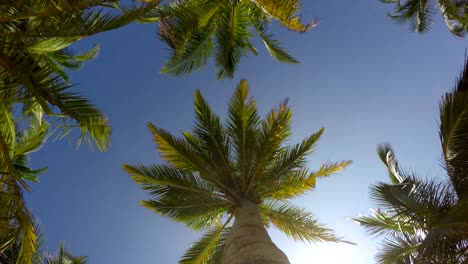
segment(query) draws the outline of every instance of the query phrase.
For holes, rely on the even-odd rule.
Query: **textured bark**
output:
[[[248,200],[242,200],[239,208],[235,216],[235,221],[230,234],[228,235],[225,246],[222,259],[222,264],[288,264],[290,263],[287,257],[272,241],[268,234],[260,215],[258,205]]]

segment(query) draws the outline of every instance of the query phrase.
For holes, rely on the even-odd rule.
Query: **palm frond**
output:
[[[16,82],[22,84],[26,89],[24,92],[26,98],[33,98],[44,110],[48,115],[54,115],[49,106],[49,104],[58,108],[60,113],[64,115],[64,120],[73,120],[78,123],[81,130],[81,134],[78,143],[85,142],[90,143],[91,138],[100,150],[105,150],[108,144],[111,132],[107,120],[104,115],[87,100],[78,95],[77,93],[68,91],[73,86],[63,81],[60,76],[50,78],[54,73],[54,69],[45,67],[37,69],[32,65],[27,64],[29,60],[27,57],[17,56],[13,60],[1,54],[0,59],[0,64],[9,70],[14,76]]]
[[[184,223],[188,226],[196,230],[207,228],[212,226],[214,222],[218,221],[226,209],[231,203],[221,194],[216,192],[208,183],[204,182],[194,174],[181,172],[173,167],[165,165],[147,167],[143,166],[136,166],[123,165],[124,169],[131,175],[133,180],[140,185],[152,195],[155,199],[141,202],[144,206],[154,211]]]
[[[252,0],[252,2],[256,4],[260,8],[269,16],[274,19],[279,21],[283,25],[289,29],[294,31],[305,32],[311,29],[316,25],[315,21],[307,24],[303,24],[299,16],[297,15],[300,9],[300,0],[279,0],[275,1],[271,0]]]
[[[224,250],[226,243],[227,238],[230,233],[232,228],[230,227],[225,227],[218,240],[218,242],[210,258],[206,264],[217,264],[221,263]]]
[[[201,180],[196,174],[181,171],[169,165],[157,165],[147,166],[141,165],[135,166],[127,165],[123,165],[123,169],[128,172],[136,183],[142,186],[144,190],[148,190],[153,195],[157,196],[166,194],[167,192],[176,191],[181,193],[182,196],[185,193],[190,193],[209,196],[223,197],[222,195],[217,193],[212,186],[210,186],[208,182]]]
[[[377,153],[381,160],[385,165],[388,169],[389,177],[392,183],[396,184],[399,183],[403,182],[404,178],[399,174],[401,174],[400,170],[398,166],[398,162],[396,158],[392,147],[388,144],[382,144],[377,147]]]
[[[294,206],[288,203],[283,203],[276,201],[268,201],[260,205],[261,211],[274,226],[287,235],[295,240],[313,242],[347,242],[335,236],[332,230],[325,227],[317,222],[313,215],[296,206]]]
[[[189,73],[199,68],[207,63],[208,59],[210,59],[213,53],[214,49],[214,45],[212,39],[212,33],[209,31],[199,31],[192,36],[185,44],[183,51],[178,54],[174,53],[171,59],[165,64],[161,70],[161,73],[167,73],[171,74],[178,75]]]
[[[268,182],[274,182],[288,173],[304,166],[306,156],[310,154],[314,150],[316,143],[320,137],[324,130],[323,128],[317,132],[306,138],[300,143],[293,146],[290,146],[279,149],[272,159],[269,161],[272,166],[267,166],[268,169],[261,175],[256,179],[256,184],[260,186]]]
[[[20,260],[21,240],[12,240],[12,245],[5,248],[0,248],[0,263],[5,264],[17,264]],[[42,264],[43,252],[42,248],[44,241],[44,236],[41,230],[37,221],[33,220],[32,222],[36,238],[35,245],[35,251],[32,257],[31,262],[33,264]],[[5,231],[4,228],[0,230]]]
[[[196,243],[191,246],[184,255],[179,262],[181,264],[199,264],[220,263],[220,255],[222,255],[222,252],[227,235],[231,229],[227,227],[233,216],[231,215],[224,224],[219,223],[216,227],[209,229],[211,230],[206,231],[202,238]]]
[[[462,1],[444,0],[431,1],[427,0],[380,0],[384,3],[395,4],[395,9],[393,14],[388,14],[389,17],[401,23],[409,22],[410,29],[421,34],[427,32],[432,24],[433,18],[436,12],[434,3],[437,3],[440,12],[447,27],[451,32],[453,34],[459,37],[463,37],[465,32],[468,30],[468,17],[466,13],[466,2]]]
[[[260,179],[257,189],[259,189],[260,196],[263,198],[273,198],[279,200],[284,200],[297,197],[315,188],[317,178],[330,176],[341,171],[349,165],[352,161],[344,161],[340,162],[323,164],[317,172],[310,172],[306,169],[298,170],[294,170],[283,176],[276,179],[270,179],[268,184]]]
[[[209,163],[207,164],[193,148],[183,139],[177,138],[165,130],[155,127],[152,123],[148,123],[148,126],[153,135],[158,150],[162,158],[177,168],[185,171],[194,172],[204,172],[210,168]]]
[[[230,144],[228,135],[220,120],[219,116],[212,112],[211,108],[202,96],[199,90],[195,94],[194,106],[195,104],[195,126],[192,133],[196,136],[200,143],[199,145],[204,153],[206,153],[210,158],[219,172],[221,177],[223,177],[223,182],[230,184],[234,184],[234,179],[232,163],[230,155]]]
[[[172,194],[166,194],[156,200],[152,199],[140,202],[143,206],[157,213],[170,218],[175,221],[183,223],[188,227],[197,230],[205,229],[211,227],[213,223],[219,221],[222,216],[226,211],[226,209],[231,207],[232,203],[223,199],[198,195],[190,195],[184,196],[181,194],[176,195]]]
[[[282,46],[281,48],[281,43],[277,40],[273,39],[273,34],[268,33],[269,26],[270,22],[264,14],[261,9],[256,6],[252,4],[250,7],[249,18],[251,23],[262,40],[267,50],[271,56],[281,62],[286,63],[300,63],[290,55],[288,53]]]
[[[223,227],[221,225],[220,227],[209,229],[211,230],[206,231],[202,238],[196,243],[192,245],[182,257],[178,263],[183,264],[202,264],[207,263],[209,258],[210,258],[219,242],[219,239],[223,231]]]
[[[14,155],[20,155],[29,154],[38,151],[42,146],[48,137],[48,132],[50,125],[45,122],[38,122],[32,121],[34,122],[30,122],[28,127],[22,134],[20,138],[16,142],[14,151]]]
[[[394,236],[398,233],[402,233],[413,234],[418,232],[418,231],[412,222],[410,218],[403,215],[391,215],[388,213],[378,209],[376,210],[371,210],[370,216],[361,216],[351,219],[358,223],[362,226],[372,235],[390,235]]]
[[[255,147],[258,135],[258,129],[260,121],[260,118],[257,112],[257,107],[255,102],[252,97],[249,97],[249,89],[246,81],[242,80],[235,90],[228,108],[227,132],[229,136],[231,145],[233,145],[236,166],[240,174],[236,177],[241,179],[241,186],[245,186],[252,172],[252,163],[255,153]]]
[[[233,78],[233,75],[241,58],[247,55],[248,51],[252,51],[249,39],[251,35],[250,31],[248,27],[249,23],[248,17],[245,15],[246,3],[242,2],[237,5],[229,5],[223,6],[223,10],[219,14],[216,21],[216,25],[215,36],[217,41],[216,50],[216,55],[217,77],[220,78],[227,78],[225,77]]]
[[[427,32],[431,23],[433,19],[434,11],[428,0],[407,0],[403,4],[399,0],[395,10],[395,14],[389,14],[389,17],[401,23],[405,22],[409,22],[411,30],[422,34],[423,33]],[[385,3],[391,3],[394,1],[382,1]]]
[[[444,95],[440,104],[440,136],[445,164],[449,178],[459,198],[468,197],[468,176],[467,172],[468,168],[468,59],[466,59],[464,69],[457,82],[455,89],[451,92]]]
[[[255,179],[261,176],[268,167],[269,163],[273,158],[281,149],[281,144],[289,138],[291,134],[291,119],[292,113],[290,108],[285,101],[276,108],[270,111],[265,119],[261,123],[261,127],[260,132],[257,138],[256,149],[254,160],[252,160],[253,166],[253,171],[250,176],[250,180],[248,190],[253,186]]]
[[[408,236],[404,238],[398,237],[391,240],[384,240],[382,244],[381,251],[376,258],[377,263],[382,264],[394,264],[392,263],[410,264],[414,263],[415,258],[414,253],[416,251],[419,244],[419,240],[415,237]]]
[[[21,230],[20,246],[18,254],[18,258],[17,263],[32,264],[32,260],[35,255],[36,251],[37,236],[36,235],[34,226],[32,222],[32,217],[25,209],[19,211],[17,217],[19,224],[19,230]]]
[[[447,27],[451,33],[458,37],[464,37],[465,33],[468,29],[468,15],[466,11],[467,5],[466,1],[437,0],[442,16]]]
[[[429,181],[422,181],[416,178],[408,178],[404,183],[391,185],[383,183],[372,186],[371,192],[373,199],[377,201],[379,205],[385,209],[395,210],[397,214],[409,216],[414,222],[414,224],[419,223],[424,230],[432,224],[427,222],[428,219],[437,220],[452,209],[455,199],[454,195],[450,192],[450,188],[443,184],[437,183],[433,180]]]

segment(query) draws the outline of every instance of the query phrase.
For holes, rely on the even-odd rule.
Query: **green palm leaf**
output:
[[[362,216],[352,219],[365,228],[371,235],[380,235],[385,234],[394,235],[400,232],[411,234],[418,232],[418,230],[412,222],[410,218],[403,215],[391,215],[388,213],[378,209],[376,210],[371,210],[370,216]]]
[[[296,206],[294,206],[288,203],[283,203],[276,201],[268,201],[261,206],[262,212],[273,225],[288,236],[295,240],[313,242],[346,242],[334,235],[331,229],[326,228],[317,222],[313,215]]]
[[[468,197],[468,175],[466,172],[468,169],[468,152],[467,148],[468,144],[468,60],[463,71],[457,82],[455,89],[450,93],[445,94],[440,104],[440,134],[445,164],[449,178],[459,198]]]
[[[207,63],[208,59],[211,57],[214,50],[214,47],[212,39],[212,33],[208,31],[201,31],[194,34],[194,36],[187,41],[183,50],[183,52],[179,52],[179,54],[174,54],[171,60],[167,62],[163,68],[161,69],[161,73],[168,73],[176,75],[179,75],[183,73],[187,73],[199,68],[203,65]]]
[[[227,132],[228,133],[234,148],[234,155],[238,158],[235,162],[240,174],[235,176],[241,179],[241,184],[245,185],[253,170],[251,162],[255,155],[255,149],[260,121],[255,101],[249,96],[249,92],[247,83],[244,79],[238,86],[234,94],[228,109]]]
[[[188,227],[198,230],[205,229],[212,226],[213,222],[219,221],[226,208],[230,207],[231,203],[222,199],[218,199],[213,197],[190,195],[184,197],[185,199],[176,199],[176,197],[181,197],[182,195],[174,196],[176,195],[167,195],[167,197],[163,197],[156,200],[151,200],[143,201],[141,204],[145,207],[152,210],[157,213],[170,218],[175,221],[183,223]]]
[[[391,264],[395,263],[408,264],[415,263],[415,258],[413,254],[417,249],[419,243],[417,238],[410,236],[406,236],[405,238],[397,237],[392,240],[384,240],[381,251],[376,258],[377,263],[382,264]]]
[[[270,111],[265,119],[261,121],[261,128],[258,133],[255,153],[253,162],[253,172],[249,176],[251,184],[254,182],[254,177],[258,177],[263,174],[268,167],[269,163],[273,160],[273,158],[281,149],[281,144],[289,138],[291,134],[291,119],[292,113],[290,108],[285,101],[276,108]]]
[[[290,55],[288,53],[282,46],[281,48],[281,43],[277,40],[273,39],[273,34],[269,34],[268,31],[270,22],[266,16],[263,13],[261,9],[251,4],[251,11],[249,14],[249,19],[256,31],[259,35],[263,42],[267,50],[271,56],[281,62],[286,63],[300,63]]]
[[[283,200],[297,197],[315,188],[317,178],[331,176],[329,175],[335,174],[341,171],[349,165],[352,161],[344,161],[340,162],[323,164],[317,172],[313,172],[311,173],[306,170],[296,170],[276,179],[269,179],[270,183],[266,186],[260,178],[258,187],[261,191],[260,192],[262,197],[275,198],[273,199]]]
[[[396,4],[394,14],[388,14],[390,18],[402,23],[409,22],[411,30],[422,34],[428,31],[433,20],[436,10],[433,6],[438,6],[445,23],[449,30],[455,35],[462,38],[468,27],[468,16],[466,12],[466,4],[464,1],[444,0],[381,0],[381,2],[389,4]]]
[[[220,11],[219,16],[215,22],[217,26],[215,32],[217,42],[216,51],[217,78],[223,78],[227,77],[232,78],[234,73],[241,58],[247,55],[248,52],[251,51],[251,46],[248,39],[251,35],[248,26],[249,20],[245,14],[246,4],[242,3],[238,5],[225,5],[222,11]]]
[[[252,0],[258,7],[264,10],[266,14],[274,19],[279,21],[282,25],[286,26],[288,29],[297,31],[304,32],[308,31],[317,24],[314,22],[307,24],[303,24],[300,18],[297,14],[300,9],[300,0],[280,0],[276,1],[268,0]]]
[[[226,221],[223,225],[219,224],[215,227],[207,231],[199,241],[191,246],[184,255],[179,262],[181,264],[199,264],[220,263],[222,251],[227,235],[231,229],[227,227],[232,218],[232,214]]]
[[[270,169],[264,171],[263,175],[258,175],[256,179],[252,179],[251,181],[258,180],[258,186],[264,186],[264,182],[273,182],[281,177],[288,174],[288,173],[304,166],[305,161],[305,157],[312,152],[317,142],[324,130],[323,128],[317,132],[306,138],[300,143],[293,146],[290,146],[279,149],[275,155],[270,162],[271,166],[266,166]]]
[[[211,159],[215,167],[221,175],[225,175],[222,181],[228,184],[233,184],[233,175],[232,173],[233,169],[231,164],[229,139],[225,129],[222,125],[219,118],[211,109],[199,91],[195,92],[195,117],[196,123],[192,133],[199,141],[199,146],[204,153]]]

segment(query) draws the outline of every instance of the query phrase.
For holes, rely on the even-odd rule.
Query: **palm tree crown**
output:
[[[115,29],[123,26],[136,20],[154,7],[156,2],[138,7],[126,9],[117,6],[116,1],[102,0],[81,0],[77,1],[61,0],[52,1],[48,0],[28,0],[24,1],[10,0],[1,1],[0,9],[0,98],[14,90],[16,94],[15,101],[27,104],[32,100],[40,104],[46,114],[52,117],[58,117],[65,127],[64,134],[72,127],[79,127],[81,131],[80,141],[94,142],[100,150],[105,150],[109,141],[110,133],[110,128],[106,117],[87,100],[75,92],[69,91],[72,86],[66,73],[66,69],[77,69],[82,63],[95,57],[98,52],[98,45],[83,54],[78,54],[72,51],[69,46],[79,40],[98,33]]]
[[[391,183],[380,183],[372,187],[372,195],[379,204],[381,209],[373,210],[370,216],[362,216],[354,219],[365,227],[371,234],[380,235],[387,235],[377,259],[379,263],[442,263],[447,264],[466,263],[468,259],[468,59],[462,75],[453,91],[444,95],[440,104],[440,136],[443,153],[443,163],[448,176],[447,182],[420,179],[412,174],[402,171],[399,167],[392,148],[388,145],[380,145],[378,151],[380,157],[388,169]]]
[[[152,198],[142,202],[144,206],[175,221],[181,222],[196,230],[207,230],[201,240],[193,245],[182,258],[180,263],[220,263],[220,258],[225,258],[229,247],[224,245],[242,217],[243,209],[249,207],[255,215],[259,211],[259,217],[252,221],[259,221],[262,228],[271,224],[295,240],[314,242],[322,241],[335,242],[344,241],[334,235],[331,230],[318,223],[312,214],[299,207],[293,205],[288,201],[316,187],[316,178],[325,177],[338,172],[350,164],[350,161],[323,164],[316,172],[306,168],[306,156],[314,150],[317,141],[323,132],[323,128],[305,139],[301,143],[291,146],[283,145],[291,134],[291,110],[286,101],[271,110],[263,121],[258,115],[255,101],[250,97],[247,83],[244,79],[238,86],[229,104],[227,121],[223,125],[219,117],[210,108],[198,90],[195,94],[195,126],[192,132],[183,132],[181,138],[148,123],[158,150],[167,163],[149,166],[139,165],[135,166],[123,165],[124,169],[131,175],[132,179],[150,193]],[[235,219],[234,225],[230,228],[230,220]]]
[[[176,75],[189,73],[205,65],[212,56],[215,58],[218,78],[232,77],[241,58],[247,56],[250,52],[257,55],[257,51],[250,42],[251,37],[255,34],[259,35],[270,55],[282,63],[298,63],[298,61],[289,55],[273,37],[268,31],[272,20],[276,20],[283,26],[293,31],[304,32],[314,27],[316,23],[303,24],[298,14],[300,7],[300,0],[228,0],[176,0],[156,9],[145,18],[150,21],[159,21],[160,37],[172,50],[170,58],[163,68],[162,72]]]
[[[429,28],[433,20],[434,14],[438,12],[434,9],[438,9],[442,15],[447,28],[456,36],[463,37],[468,28],[468,2],[465,0],[391,0],[380,0],[384,3],[396,3],[395,12],[394,14],[389,14],[389,17],[399,22],[410,22],[411,29],[420,33],[425,33]]]
[[[49,253],[44,255],[43,260],[43,264],[86,264],[87,262],[87,257],[83,256],[74,256],[66,247],[63,243],[61,243],[58,252],[58,254],[54,255]]]

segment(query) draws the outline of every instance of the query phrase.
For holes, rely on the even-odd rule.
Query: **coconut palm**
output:
[[[147,166],[141,165],[122,165],[135,181],[151,194],[151,199],[141,202],[144,206],[175,221],[183,223],[195,230],[207,230],[202,238],[189,249],[178,263],[289,263],[287,257],[271,240],[266,229],[271,224],[295,240],[314,242],[344,242],[341,238],[335,236],[331,230],[318,223],[314,216],[302,208],[291,204],[290,200],[299,196],[315,188],[317,178],[326,177],[340,171],[350,164],[350,161],[323,164],[317,171],[310,171],[306,166],[306,157],[314,150],[317,141],[323,133],[323,128],[305,139],[301,143],[291,146],[283,145],[291,134],[291,109],[285,101],[278,108],[271,110],[263,121],[258,115],[255,101],[250,97],[247,83],[244,79],[238,86],[229,104],[227,121],[223,125],[219,117],[213,112],[198,90],[195,94],[195,126],[192,132],[183,132],[183,138],[177,137],[168,132],[149,123],[158,150],[167,163]]]
[[[94,58],[98,51],[98,46],[83,54],[77,54],[68,47],[79,40],[91,35],[121,27],[135,20],[158,4],[154,1],[141,7],[129,8],[119,7],[115,1],[83,0],[77,1],[59,0],[55,1],[45,0],[7,0],[0,3],[0,186],[0,253],[14,248],[18,249],[15,263],[30,263],[34,261],[36,237],[34,230],[33,218],[24,201],[23,193],[29,190],[28,181],[37,181],[37,176],[43,170],[34,170],[27,167],[28,154],[38,150],[47,138],[50,125],[42,120],[44,115],[65,128],[60,136],[66,135],[71,127],[79,126],[82,133],[78,142],[94,140],[99,150],[105,150],[110,137],[110,128],[104,115],[85,99],[70,90],[72,86],[66,73],[66,69],[77,69],[83,62]]]
[[[55,256],[51,254],[47,254],[44,258],[43,264],[86,264],[87,262],[87,257],[81,256],[73,256],[71,252],[67,249],[63,243],[61,243],[59,249],[58,254]]]
[[[380,157],[388,169],[391,183],[379,183],[371,188],[371,194],[378,203],[380,208],[371,211],[370,216],[362,216],[354,219],[368,230],[372,235],[385,235],[381,250],[377,257],[378,263],[442,263],[447,264],[466,263],[468,259],[468,59],[462,74],[453,92],[445,94],[440,104],[440,136],[443,153],[443,164],[448,176],[448,181],[440,182],[433,179],[421,179],[400,169],[394,156],[394,152],[389,145],[382,145],[377,148]]]
[[[40,149],[48,136],[49,124],[42,120],[42,110],[38,104],[33,104],[29,110],[24,112],[24,116],[15,119],[13,116],[13,102],[5,96],[0,101],[0,195],[0,253],[12,247],[18,247],[18,256],[17,263],[23,263],[27,264],[31,262],[35,253],[36,238],[33,218],[25,203],[23,195],[24,191],[29,191],[28,182],[37,181],[37,177],[45,169],[34,170],[28,167],[28,155]]]
[[[463,37],[465,32],[468,30],[468,2],[465,0],[380,0],[384,3],[396,3],[395,12],[394,14],[389,14],[389,17],[399,22],[410,22],[410,28],[415,31],[421,33],[425,33],[429,28],[433,20],[433,16],[439,10],[443,17],[445,23],[449,30],[456,36]]]
[[[269,31],[270,24],[274,20],[290,30],[301,32],[306,32],[315,26],[315,22],[304,24],[298,15],[300,8],[300,0],[204,0],[176,0],[159,7],[145,17],[147,21],[159,21],[160,39],[169,46],[172,51],[170,57],[161,72],[177,75],[189,73],[203,66],[214,56],[218,78],[232,77],[241,59],[251,53],[258,55],[251,42],[253,34],[258,34],[266,48],[272,57],[283,63],[298,63],[280,44]]]
[[[65,122],[65,128],[79,126],[81,130],[80,143],[83,139],[89,143],[92,139],[100,150],[105,150],[110,137],[110,131],[107,118],[87,100],[75,92],[69,91],[72,86],[69,82],[65,69],[76,69],[85,61],[94,57],[98,51],[97,45],[85,54],[77,54],[68,47],[75,42],[92,35],[121,27],[137,19],[154,7],[157,3],[151,3],[138,7],[125,9],[117,6],[116,1],[100,0],[81,0],[77,1],[61,0],[5,0],[0,3],[0,91],[11,90],[16,90],[21,102],[32,99],[39,104],[49,116],[58,117]],[[116,12],[117,8],[121,9],[120,13]]]

